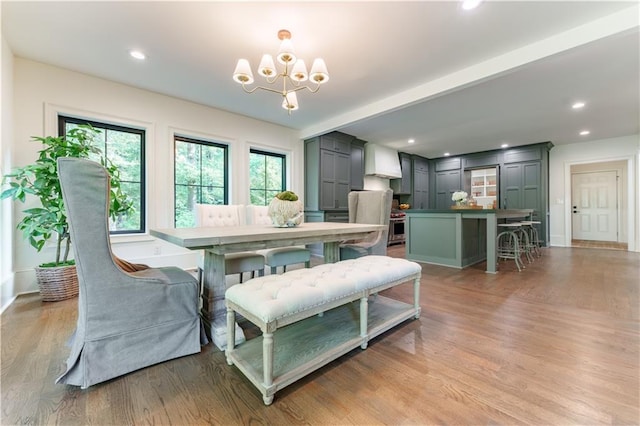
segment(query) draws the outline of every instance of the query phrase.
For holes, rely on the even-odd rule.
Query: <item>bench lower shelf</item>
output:
[[[361,347],[366,348],[367,341],[412,317],[418,318],[420,311],[413,305],[378,295],[369,298],[367,321],[367,336],[360,336],[360,324],[359,301],[352,302],[325,312],[323,316],[314,316],[276,330],[274,334],[273,375],[273,383],[269,386],[265,386],[263,380],[263,341],[262,336],[249,340],[236,347],[228,354],[228,358],[261,392],[267,399],[279,390],[356,348]]]

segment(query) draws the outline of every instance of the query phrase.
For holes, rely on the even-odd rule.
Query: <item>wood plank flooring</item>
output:
[[[176,425],[311,424],[315,425],[438,424],[626,425],[640,423],[639,370],[639,294],[640,254],[614,250],[550,248],[519,274],[512,262],[500,262],[498,275],[485,274],[483,264],[460,270],[423,264],[421,291],[422,318],[409,321],[374,339],[366,350],[355,350],[275,394],[273,406],[265,407],[260,394],[236,368],[227,366],[223,354],[210,344],[197,354],[152,366],[85,390],[53,382],[62,373],[69,349],[65,344],[75,326],[77,299],[44,304],[37,295],[21,296],[1,317],[1,424],[118,425]],[[410,283],[389,290],[396,298],[412,301]],[[404,257],[404,246],[393,246],[388,254]]]

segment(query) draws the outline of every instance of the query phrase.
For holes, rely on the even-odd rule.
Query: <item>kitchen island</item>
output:
[[[499,209],[452,209],[448,210],[405,210],[406,216],[406,258],[415,261],[452,267],[461,269],[486,260],[486,273],[497,273],[496,240],[498,223],[503,220],[520,218],[530,220],[533,213],[532,209],[507,210]]]

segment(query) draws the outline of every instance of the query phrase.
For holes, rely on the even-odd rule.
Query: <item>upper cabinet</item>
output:
[[[352,136],[337,131],[326,135],[319,136],[305,141],[305,210],[312,211],[337,210],[348,210],[348,193],[352,190],[362,190],[364,185],[364,141],[357,140]]]
[[[343,133],[337,132],[333,132],[328,134],[320,136],[320,149],[324,149],[330,151],[336,152],[340,152],[346,154],[350,154],[351,150],[351,144],[355,139],[354,137]]]

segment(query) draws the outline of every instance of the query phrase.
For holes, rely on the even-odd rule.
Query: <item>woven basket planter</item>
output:
[[[35,269],[36,275],[43,301],[59,301],[71,298],[77,296],[79,291],[77,274],[75,264],[70,266],[50,267],[45,268],[37,267]]]

